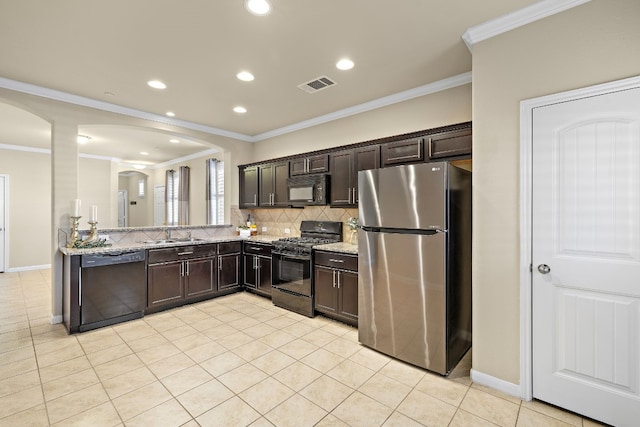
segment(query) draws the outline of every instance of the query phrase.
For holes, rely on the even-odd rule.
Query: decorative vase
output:
[[[357,230],[353,229],[352,228],[349,239],[349,243],[353,244],[357,244]]]

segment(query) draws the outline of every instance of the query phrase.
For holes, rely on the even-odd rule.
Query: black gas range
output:
[[[272,300],[275,305],[294,311],[309,317],[313,317],[313,295],[311,265],[312,248],[318,245],[342,241],[342,222],[324,221],[302,221],[300,228],[301,237],[289,237],[280,239],[273,242],[274,248],[272,252]]]

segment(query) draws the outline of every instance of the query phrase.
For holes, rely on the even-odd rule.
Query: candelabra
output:
[[[87,245],[92,244],[98,242],[99,238],[97,227],[98,222],[96,221],[88,221],[89,225],[90,225],[90,229],[89,233],[87,237],[83,242],[83,245]]]
[[[70,224],[71,232],[67,246],[69,248],[73,248],[78,240],[79,241],[80,241],[79,230],[78,232],[79,226],[79,220],[82,216],[70,216]]]

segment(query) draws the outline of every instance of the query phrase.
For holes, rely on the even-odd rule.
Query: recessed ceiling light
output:
[[[271,10],[271,5],[265,0],[245,0],[245,8],[251,13],[255,15],[262,16],[269,14]]]
[[[240,106],[237,106],[233,108],[233,111],[237,113],[246,113],[247,111],[248,110],[244,107]]]
[[[82,144],[84,144],[88,142],[91,138],[90,136],[82,135],[77,135],[77,143]]]
[[[169,112],[166,112],[166,115],[170,117],[175,117],[175,113],[171,111],[167,111]]]
[[[158,80],[151,80],[146,83],[151,87],[157,89],[166,89],[166,84]]]
[[[142,155],[149,155],[149,153],[144,151],[143,151],[138,154]]]
[[[173,138],[174,139],[170,139],[169,142],[173,143],[177,143],[181,142],[177,139]]]
[[[237,78],[240,80],[249,82],[254,80],[254,75],[247,71],[242,71],[237,74]]]
[[[336,67],[340,70],[349,70],[353,68],[354,66],[354,62],[349,59],[345,58],[342,58],[344,59],[340,59],[336,64]]]

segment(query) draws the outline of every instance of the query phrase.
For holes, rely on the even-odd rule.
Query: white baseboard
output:
[[[55,315],[53,316],[52,316],[50,321],[52,325],[53,324],[59,324],[63,322],[63,316],[61,315]]]
[[[521,386],[489,375],[472,369],[471,368],[470,375],[472,381],[481,385],[492,388],[509,395],[522,399],[524,399]]]
[[[37,265],[21,267],[11,268],[7,269],[7,272],[14,272],[33,271],[38,270],[49,269],[51,268],[51,264],[46,264],[42,265]]]

